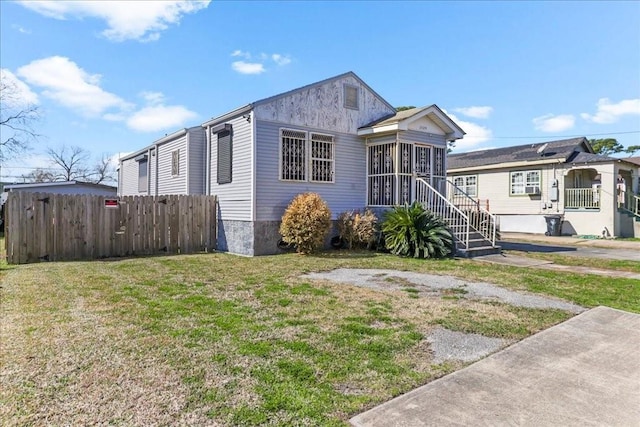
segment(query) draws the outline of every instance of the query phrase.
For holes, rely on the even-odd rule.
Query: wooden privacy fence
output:
[[[117,198],[88,195],[69,195],[21,192],[10,192],[5,208],[5,241],[8,264],[18,264],[45,261],[80,260],[139,255],[190,253],[214,250],[216,243],[216,223],[217,197],[196,195],[184,196],[128,196]]]

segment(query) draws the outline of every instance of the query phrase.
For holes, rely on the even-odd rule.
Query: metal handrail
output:
[[[463,190],[447,179],[447,189],[446,193],[448,198],[452,200],[454,205],[469,213],[468,217],[470,217],[471,227],[489,241],[495,247],[497,232],[497,217],[481,206],[481,204],[470,196]]]
[[[435,214],[446,220],[454,235],[461,244],[467,249],[469,248],[469,242],[470,222],[468,216],[454,205],[445,197],[422,178],[416,178],[416,200],[424,205],[428,208]]]

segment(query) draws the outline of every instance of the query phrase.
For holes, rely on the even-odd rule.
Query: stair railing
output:
[[[640,218],[640,196],[632,194],[633,193],[628,192],[624,209],[628,211],[634,215]]]
[[[462,211],[452,204],[446,197],[431,186],[428,182],[421,178],[416,178],[416,200],[437,215],[446,220],[454,236],[465,249],[469,249],[469,244],[470,224],[468,216]]]
[[[476,200],[470,196],[462,189],[449,180],[446,180],[446,194],[451,203],[467,215],[469,219],[471,228],[479,233],[495,247],[496,242],[498,225],[497,217],[486,209]]]

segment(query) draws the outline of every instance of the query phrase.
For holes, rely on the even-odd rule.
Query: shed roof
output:
[[[567,139],[545,142],[477,151],[457,154],[450,154],[448,157],[448,168],[451,170],[458,169],[473,168],[483,166],[498,165],[519,162],[530,162],[534,163],[552,160],[563,162],[570,161],[577,152],[584,151],[593,155],[593,150],[585,137]]]
[[[79,186],[92,188],[96,188],[108,190],[117,190],[117,187],[104,184],[98,184],[76,180],[69,181],[57,181],[51,182],[29,183],[4,184],[4,191],[11,190],[16,190],[28,188],[43,188],[61,186]]]

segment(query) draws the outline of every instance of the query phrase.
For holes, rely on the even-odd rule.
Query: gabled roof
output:
[[[365,135],[398,130],[408,130],[409,124],[424,117],[428,118],[431,120],[447,134],[447,138],[451,140],[459,139],[463,137],[465,132],[436,105],[432,104],[431,106],[410,109],[398,112],[394,115],[375,121],[359,128],[358,135]]]
[[[500,167],[505,167],[511,164],[529,163],[533,164],[552,163],[562,163],[570,161],[580,152],[596,156],[586,138],[582,137],[568,139],[492,149],[456,154],[449,154],[448,159],[448,169],[450,170]]]
[[[154,147],[165,143],[171,141],[175,139],[183,136],[187,133],[193,130],[202,128],[199,126],[192,126],[194,127],[180,129],[170,134],[167,134],[141,149],[127,154],[119,158],[120,162],[136,157],[141,154],[146,153],[150,149]]]
[[[635,165],[640,166],[640,157],[628,157],[630,158],[626,158],[622,159],[624,160]]]
[[[271,102],[277,99],[291,95],[298,92],[303,91],[332,82],[333,81],[342,79],[346,77],[351,77],[355,79],[369,91],[377,97],[387,106],[394,111],[395,108],[383,98],[359,77],[354,72],[350,71],[321,81],[313,83],[285,92],[261,99],[245,105],[219,116],[214,117],[201,125],[204,127],[214,125],[220,123],[229,119],[248,112],[257,106]]]

